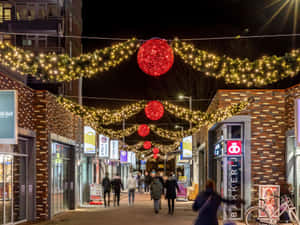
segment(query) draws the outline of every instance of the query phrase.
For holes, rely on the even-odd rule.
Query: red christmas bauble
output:
[[[155,153],[153,156],[154,159],[157,159],[158,157],[157,153],[156,155]]]
[[[138,134],[142,137],[147,137],[145,136],[149,135],[150,131],[150,129],[148,125],[144,124],[143,124],[139,126],[138,129]]]
[[[164,112],[164,108],[162,104],[158,101],[151,101],[146,105],[145,109],[145,113],[148,119],[149,118],[151,120],[158,120],[163,116]]]
[[[151,142],[149,141],[145,141],[143,146],[145,147],[143,148],[147,150],[151,148]]]
[[[137,56],[138,64],[141,70],[147,74],[153,76],[159,76],[169,71],[173,64],[174,60],[174,56],[172,48],[169,46],[166,40],[160,39],[155,38],[147,41],[139,48],[138,54]]]
[[[159,149],[157,148],[153,148],[153,150],[152,150],[154,154],[158,154],[159,153]]]

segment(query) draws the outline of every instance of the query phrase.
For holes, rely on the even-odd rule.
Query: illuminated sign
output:
[[[113,160],[119,160],[119,151],[118,140],[111,140],[110,143],[110,159]]]
[[[84,153],[89,154],[95,154],[96,152],[96,134],[95,130],[88,126],[85,126],[84,129]]]
[[[183,138],[182,146],[182,150],[183,158],[192,158],[192,136],[188,136],[188,137]]]
[[[227,141],[227,155],[241,155],[242,153],[242,145],[241,141]]]
[[[109,156],[109,138],[103,135],[99,135],[99,157],[102,158],[108,158]]]

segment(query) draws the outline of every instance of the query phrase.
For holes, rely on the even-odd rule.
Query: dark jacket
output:
[[[195,211],[199,211],[199,214],[197,219],[195,223],[195,225],[218,225],[217,212],[221,202],[223,202],[227,204],[236,204],[237,202],[233,200],[228,200],[223,198],[219,195],[211,190],[212,189],[207,189],[206,191],[199,194],[196,199],[193,205],[193,210]],[[211,196],[211,198],[205,206],[204,205],[210,196]],[[204,208],[201,207],[204,206]]]
[[[109,178],[107,177],[105,177],[102,182],[103,190],[103,192],[110,192],[111,190],[111,182]]]
[[[165,198],[166,197],[168,199],[175,199],[176,197],[176,188],[178,192],[179,190],[179,189],[176,179],[176,177],[169,177],[165,184],[166,194]]]
[[[123,191],[123,188],[124,190],[123,185],[121,179],[118,177],[116,177],[112,180],[111,185],[112,183],[112,188],[115,193],[120,193],[121,191],[121,187]]]
[[[148,176],[145,176],[145,183],[146,185],[150,185],[152,181],[152,177],[150,175],[146,175]]]
[[[151,184],[150,190],[151,192],[151,198],[155,200],[157,200],[161,199],[161,196],[163,192],[163,187],[161,183],[158,178],[154,178],[152,183]]]

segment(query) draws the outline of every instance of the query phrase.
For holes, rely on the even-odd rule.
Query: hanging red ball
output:
[[[163,116],[164,112],[164,108],[162,104],[158,101],[151,101],[146,105],[145,109],[145,113],[148,119],[149,118],[151,120],[158,120]]]
[[[150,149],[152,144],[151,143],[150,141],[145,141],[143,145],[144,149],[148,150],[149,149]]]
[[[155,153],[153,156],[154,159],[157,159],[158,157],[157,153],[156,155]]]
[[[139,126],[138,129],[138,134],[142,137],[147,137],[145,136],[149,135],[150,131],[150,129],[148,125],[144,124],[143,124]]]
[[[154,76],[159,76],[169,71],[172,66],[174,62],[174,56],[172,48],[169,46],[166,40],[154,38],[145,42],[139,49],[137,57],[138,63],[139,66],[142,71],[149,75]]]
[[[158,154],[159,153],[159,149],[157,148],[153,148],[153,150],[152,150],[154,154]]]

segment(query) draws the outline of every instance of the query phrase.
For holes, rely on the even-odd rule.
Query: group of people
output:
[[[143,181],[145,193],[150,192],[151,198],[154,203],[154,210],[157,214],[161,208],[161,199],[163,195],[168,200],[168,204],[169,214],[173,215],[174,211],[176,195],[176,190],[179,191],[177,180],[174,174],[171,173],[166,181],[163,179],[162,174],[152,172],[151,175],[146,171]],[[125,190],[122,182],[120,176],[115,175],[111,181],[107,172],[104,178],[102,181],[104,204],[105,208],[110,206],[110,195],[112,190],[114,194],[113,201],[114,206],[120,206],[120,196],[121,190]],[[128,205],[131,206],[134,204],[135,195],[136,187],[140,192],[141,186],[141,176],[139,173],[136,178],[131,174],[127,180],[128,192]]]

